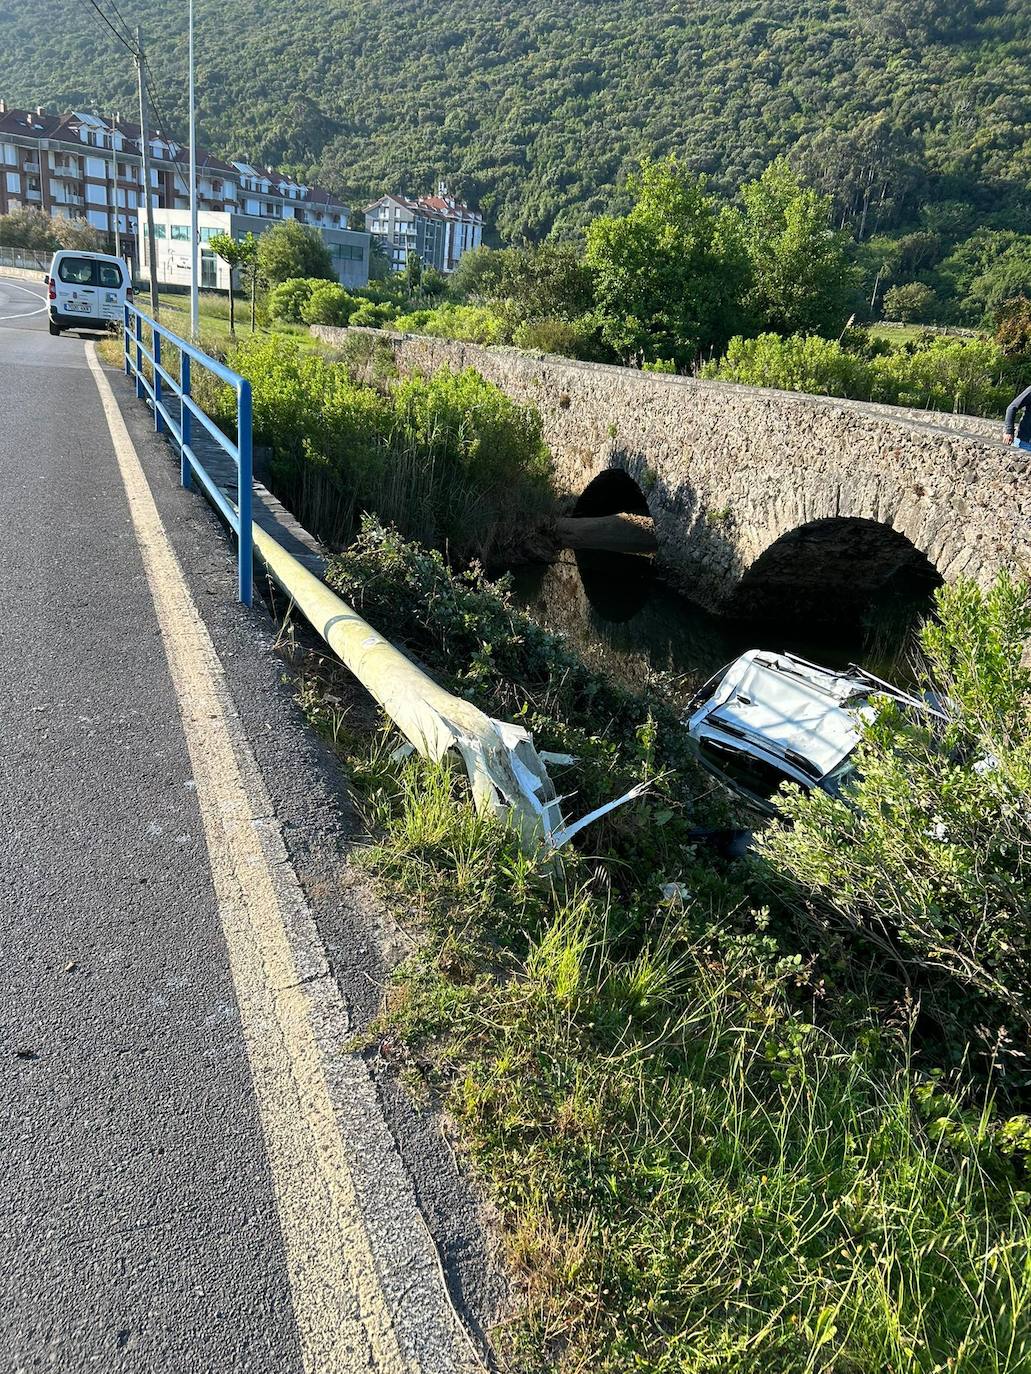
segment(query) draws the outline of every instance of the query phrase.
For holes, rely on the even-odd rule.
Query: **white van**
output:
[[[49,270],[44,279],[48,287],[48,314],[50,335],[58,335],[66,328],[108,328],[122,324],[124,303],[134,300],[129,270],[123,259],[110,255],[74,250],[60,250],[54,254]]]

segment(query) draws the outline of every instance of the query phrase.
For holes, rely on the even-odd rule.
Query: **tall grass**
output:
[[[378,377],[378,385],[356,379],[347,362],[304,351],[290,340],[265,338],[247,339],[228,354],[228,363],[252,382],[255,438],[273,451],[272,481],[284,501],[331,546],[347,543],[362,514],[372,512],[427,544],[448,548],[459,557],[494,557],[543,515],[550,502],[549,461],[537,412],[517,405],[472,370],[457,375],[445,368],[429,378]]]
[[[1031,1374],[1031,1201],[1025,1175],[1031,1122],[1003,1117],[983,1079],[975,1080],[954,1044],[945,1070],[898,981],[830,938],[803,945],[804,929],[785,909],[767,910],[751,864],[718,864],[693,842],[692,825],[720,822],[699,776],[677,751],[682,737],[657,691],[630,693],[584,667],[561,641],[537,628],[476,573],[456,576],[436,557],[369,526],[329,573],[387,635],[406,643],[442,680],[493,713],[526,721],[540,746],[577,754],[576,768],[559,781],[584,811],[643,773],[655,779],[652,797],[615,813],[554,862],[522,852],[508,831],[473,811],[461,773],[416,759],[396,763],[391,735],[369,743],[318,717],[348,760],[357,801],[373,839],[363,858],[418,939],[388,992],[380,1024],[414,1083],[443,1103],[475,1172],[498,1210],[518,1297],[516,1317],[493,1334],[504,1368],[519,1371],[780,1374]]]
[[[840,1023],[819,1024],[797,991],[799,968],[697,937],[712,915],[676,901],[656,911],[646,937],[626,937],[626,916],[574,857],[560,882],[522,855],[505,831],[475,815],[455,773],[412,760],[391,775],[381,752],[369,775],[356,765],[356,786],[376,798],[369,814],[381,837],[365,861],[424,918],[424,945],[400,971],[383,1022],[420,1054],[503,1220],[508,1253],[523,1296],[521,1318],[496,1336],[515,1369],[706,1374],[710,1371],[954,1371],[958,1374],[1014,1374],[1031,1368],[1031,1228],[1027,1194],[995,1146],[990,1098],[971,1115],[942,1093],[921,1093],[907,1025],[885,1026],[855,1000]]]

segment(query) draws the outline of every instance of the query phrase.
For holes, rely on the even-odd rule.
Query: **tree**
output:
[[[311,229],[294,221],[285,221],[262,234],[258,240],[257,259],[259,274],[268,285],[273,286],[292,278],[315,278],[337,280],[330,254],[317,230]]]
[[[233,278],[234,272],[254,260],[255,252],[253,235],[248,235],[250,244],[245,240],[237,240],[227,233],[219,233],[212,236],[209,242],[209,249],[230,267],[229,303],[230,307],[230,333],[235,334],[235,284]]]
[[[909,323],[921,323],[931,319],[939,299],[931,286],[918,282],[910,282],[889,288],[884,294],[884,311],[886,319]]]
[[[748,265],[736,217],[718,208],[705,191],[705,179],[693,177],[672,157],[660,162],[646,161],[628,183],[635,204],[627,216],[598,218],[588,229],[585,262],[594,274],[597,318],[604,341],[624,359],[669,359],[686,368],[703,351],[722,347],[736,331],[741,317],[741,298],[748,279]]]
[[[86,252],[106,252],[109,247],[107,236],[93,226],[82,220],[74,220],[56,216],[53,220],[54,229],[60,248],[75,249]]]
[[[997,310],[994,340],[1007,358],[1023,360],[1031,353],[1031,299],[1023,295],[1019,295],[1007,301]]]
[[[752,280],[745,298],[746,307],[761,328],[783,334],[820,334],[838,336],[855,301],[859,275],[849,259],[846,235],[831,230],[831,199],[803,186],[785,158],[777,158],[757,180],[743,187],[743,234],[751,266]]]
[[[575,321],[590,312],[594,304],[594,286],[592,272],[583,262],[582,253],[571,243],[546,243],[536,247],[513,248],[504,255],[500,275],[491,295],[491,301],[513,329],[524,323],[551,320]]]
[[[31,208],[20,208],[0,217],[0,246],[11,246],[39,252],[54,252],[60,245],[53,219],[39,210]]]
[[[409,296],[413,295],[418,291],[422,278],[423,267],[421,257],[416,253],[410,251],[407,255],[404,275],[405,285]]]
[[[458,301],[485,301],[497,296],[505,263],[513,250],[497,250],[484,245],[463,253],[449,279],[448,292],[452,299]]]

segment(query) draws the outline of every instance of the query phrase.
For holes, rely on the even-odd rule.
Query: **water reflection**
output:
[[[878,652],[873,663],[869,651],[869,630],[859,623],[814,631],[806,626],[732,621],[713,615],[672,591],[655,576],[652,559],[637,555],[565,551],[554,564],[524,565],[511,570],[515,600],[546,626],[564,634],[588,662],[604,668],[631,685],[638,685],[649,670],[671,674],[679,679],[677,695],[686,698],[719,668],[750,647],[793,652],[830,667],[843,667],[856,660],[898,678],[908,676],[900,650],[907,641],[914,608],[909,607],[891,631],[890,653]]]

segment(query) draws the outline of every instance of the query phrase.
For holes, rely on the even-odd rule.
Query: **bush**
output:
[[[912,282],[891,287],[884,294],[883,303],[885,318],[906,323],[927,321],[933,317],[939,304],[938,297],[932,288],[921,282]]]
[[[331,544],[349,539],[361,511],[373,511],[424,542],[450,547],[459,555],[486,555],[524,534],[526,520],[540,514],[550,501],[549,460],[536,411],[518,405],[472,370],[456,375],[445,369],[430,378],[384,379],[383,389],[357,382],[343,363],[301,348],[295,340],[256,335],[229,352],[227,363],[251,381],[255,439],[273,450],[271,480],[282,500]]]
[[[268,307],[270,317],[290,322],[299,323],[302,318],[302,310],[310,298],[315,288],[324,284],[322,279],[292,278],[278,284],[269,292]]]
[[[1011,389],[1007,381],[1009,367],[999,346],[988,340],[954,340],[938,337],[922,347],[898,349],[872,360],[873,399],[903,406],[995,417],[1003,413],[1011,397]]]
[[[304,323],[337,326],[346,326],[362,304],[336,283],[319,283],[301,307],[301,318]]]
[[[483,344],[504,342],[504,328],[502,322],[492,310],[486,307],[467,305],[445,304],[431,310],[421,310],[401,316],[394,321],[393,328],[401,332],[420,333],[428,336],[460,340]]]
[[[356,327],[363,327],[380,328],[392,323],[397,317],[397,307],[388,301],[378,303],[367,300],[361,303],[351,317],[349,323]]]
[[[924,344],[879,352],[863,346],[869,357],[817,336],[783,338],[765,333],[753,339],[733,338],[724,357],[704,365],[700,373],[703,378],[911,407],[995,417],[1004,411],[1011,395],[1011,368],[998,344],[982,340],[954,340],[938,337]]]
[[[769,332],[752,339],[732,338],[724,358],[704,365],[700,374],[703,378],[729,381],[743,384],[857,399],[869,399],[872,386],[871,366],[866,360],[846,350],[840,343],[817,336],[792,336],[785,338]]]
[[[920,634],[926,661],[921,686],[947,705],[948,726],[943,730],[905,716],[886,703],[865,731],[858,757],[859,773],[845,800],[789,788],[782,804],[786,823],[769,830],[762,847],[772,865],[797,880],[797,903],[816,921],[832,920],[847,930],[888,947],[904,961],[945,976],[954,1008],[960,1013],[971,990],[1002,1004],[1024,1042],[1031,1015],[1031,672],[1020,664],[1031,631],[1031,583],[1002,576],[987,593],[965,580],[938,590],[937,617]]]
[[[517,348],[570,357],[579,357],[583,354],[585,343],[582,331],[573,323],[553,317],[534,321],[527,321],[517,326],[513,334],[512,341]]]

